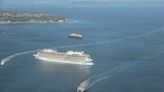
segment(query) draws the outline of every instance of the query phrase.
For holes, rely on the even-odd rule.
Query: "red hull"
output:
[[[81,39],[82,39],[82,37],[74,36],[69,36],[69,38]]]

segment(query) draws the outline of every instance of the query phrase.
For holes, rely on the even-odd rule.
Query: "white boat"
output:
[[[3,65],[5,64],[5,59],[1,60],[1,63],[0,64]]]
[[[89,87],[89,80],[84,80],[86,81],[81,82],[80,86],[77,87],[77,92],[85,92]]]

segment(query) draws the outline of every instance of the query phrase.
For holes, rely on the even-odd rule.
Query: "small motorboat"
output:
[[[83,80],[85,81],[81,82],[80,86],[77,87],[77,92],[85,92],[89,87],[89,80]]]

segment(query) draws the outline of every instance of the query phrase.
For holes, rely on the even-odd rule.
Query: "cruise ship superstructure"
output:
[[[89,65],[93,65],[93,64],[92,60],[93,61],[88,54],[83,53],[85,52],[72,51],[72,50],[65,52],[60,52],[56,50],[48,49],[44,49],[37,52],[37,53],[33,55],[35,58],[40,60],[54,62],[68,63],[72,64],[76,64]]]

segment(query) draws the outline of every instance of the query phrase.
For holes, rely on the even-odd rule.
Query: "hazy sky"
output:
[[[110,3],[108,4],[113,3],[156,3],[154,4],[159,3],[164,3],[164,0],[0,0],[0,4],[15,3],[19,4],[17,3],[31,4],[56,4],[60,3],[61,5],[61,3],[65,4],[68,3],[72,3],[82,1],[95,1],[101,3],[101,2],[104,3]]]

